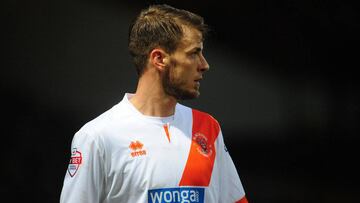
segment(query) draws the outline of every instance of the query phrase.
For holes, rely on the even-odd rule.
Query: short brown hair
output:
[[[160,47],[170,54],[174,52],[183,36],[182,25],[189,26],[198,30],[202,33],[203,39],[207,33],[208,28],[201,16],[185,10],[175,8],[165,4],[161,5],[152,5],[141,11],[129,28],[129,36],[128,47],[139,76],[142,74],[146,65],[150,51],[156,47]]]

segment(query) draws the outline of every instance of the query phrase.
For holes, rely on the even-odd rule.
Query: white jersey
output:
[[[244,190],[232,160],[225,147],[220,127],[216,120],[208,114],[177,104],[173,116],[164,118],[144,116],[128,101],[132,94],[126,94],[121,102],[81,128],[75,135],[72,142],[70,163],[65,177],[60,199],[60,203],[171,203],[243,203],[247,202]]]

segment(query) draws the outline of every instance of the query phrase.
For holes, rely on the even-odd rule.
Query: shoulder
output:
[[[203,123],[204,123],[204,122],[218,127],[220,126],[218,121],[210,114],[206,112],[201,111],[196,109],[192,109],[193,118],[194,122],[197,121]]]
[[[211,122],[219,124],[217,120],[210,114],[206,112],[197,109],[191,108],[189,107],[178,103],[177,106],[177,110],[183,112],[184,112],[192,114],[193,118],[194,116],[198,119],[205,120],[209,122]]]
[[[114,112],[114,107],[108,110],[84,124],[79,131],[92,134],[94,132],[100,131],[106,127],[113,116]]]
[[[193,137],[197,142],[202,143],[205,139],[205,143],[209,143],[210,145],[215,142],[220,134],[220,126],[218,122],[213,116],[208,113],[196,109],[192,109],[192,129]]]
[[[177,108],[182,110],[180,111],[184,112],[185,111],[189,115],[190,113],[192,120],[192,126],[193,132],[202,132],[206,134],[211,134],[215,136],[216,137],[220,131],[220,125],[217,119],[216,119],[210,114],[206,112],[196,109],[185,106],[180,104]]]
[[[80,134],[82,136],[86,136],[93,139],[99,139],[99,136],[102,136],[107,134],[114,130],[114,126],[116,126],[121,120],[125,120],[127,116],[126,115],[126,111],[124,111],[122,106],[120,102],[114,106],[86,123],[80,128],[76,134]]]

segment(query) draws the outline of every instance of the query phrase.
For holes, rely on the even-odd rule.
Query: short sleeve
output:
[[[103,197],[104,179],[104,171],[103,169],[104,165],[103,161],[104,159],[102,151],[99,146],[101,146],[95,136],[92,136],[87,133],[79,131],[75,135],[72,142],[71,147],[71,155],[67,171],[65,177],[60,199],[60,203],[99,203]]]
[[[236,168],[228,151],[225,145],[223,136],[221,130],[220,131],[217,140],[217,154],[216,161],[218,162],[219,172],[219,178],[220,198],[219,196],[220,201],[225,203],[246,202],[245,192],[238,174]]]

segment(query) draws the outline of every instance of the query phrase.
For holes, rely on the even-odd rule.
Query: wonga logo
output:
[[[190,187],[179,187],[175,188],[165,188],[149,190],[148,193],[148,203],[204,203],[204,188]]]

